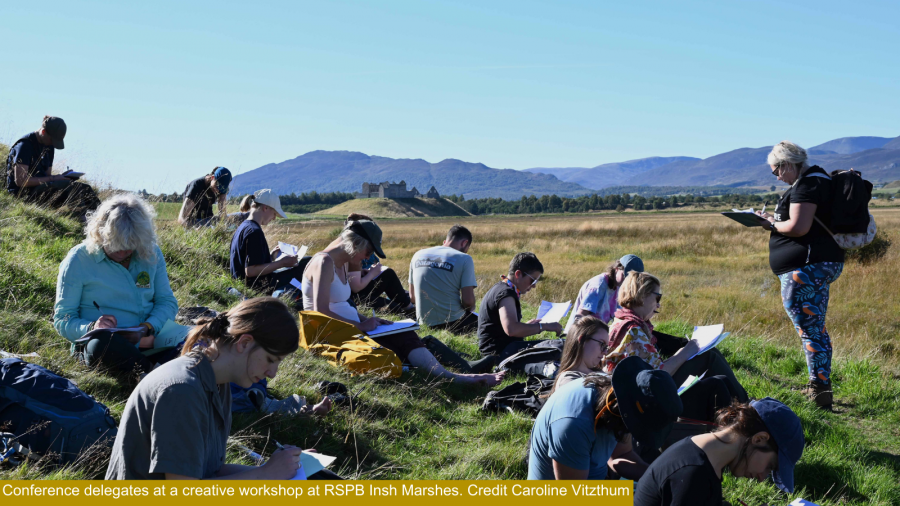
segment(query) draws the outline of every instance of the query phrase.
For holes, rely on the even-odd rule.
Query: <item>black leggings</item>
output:
[[[741,402],[749,402],[749,397],[745,390],[736,378],[730,366],[725,358],[716,347],[707,352],[695,357],[683,364],[673,376],[673,378],[678,386],[690,375],[699,376],[705,372],[707,378],[713,376],[721,376],[727,387],[732,397]],[[654,330],[653,334],[657,341],[656,346],[660,353],[665,356],[670,357],[688,343],[688,339],[665,334]]]
[[[380,276],[369,282],[367,286],[358,292],[352,295],[352,299],[357,307],[370,307],[376,309],[385,309],[391,312],[400,312],[407,308],[411,301],[409,296],[397,275],[392,269],[388,269],[381,272]],[[387,301],[382,298],[382,294],[387,297]]]
[[[150,356],[145,356],[138,348],[123,337],[110,333],[106,333],[90,340],[84,347],[82,351],[82,361],[91,368],[103,368],[115,375],[123,375],[149,373],[162,358],[172,358],[169,353],[160,352]]]
[[[465,335],[473,333],[477,330],[478,324],[478,318],[475,314],[467,312],[462,318],[451,322],[428,326],[432,329],[441,330],[446,330],[456,335]]]

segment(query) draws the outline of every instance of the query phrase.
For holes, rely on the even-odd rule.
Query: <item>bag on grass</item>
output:
[[[353,375],[370,373],[390,378],[398,378],[402,373],[402,363],[394,352],[382,346],[361,332],[354,326],[314,311],[300,311],[300,346],[327,359],[333,365],[348,368]]]
[[[551,379],[555,376],[562,353],[565,341],[561,338],[542,342],[533,347],[518,352],[505,359],[499,364],[498,369],[504,371],[541,375]]]
[[[14,437],[6,435],[0,447],[10,448],[17,444],[38,455],[54,454],[59,456],[58,463],[64,465],[76,461],[85,451],[94,446],[110,447],[117,433],[117,426],[108,408],[77,388],[72,382],[37,365],[25,362],[17,358],[0,359],[0,432],[11,433]]]
[[[500,390],[489,392],[482,405],[482,411],[519,411],[535,417],[546,402],[545,395],[549,393],[552,388],[553,380],[537,376],[529,376],[525,382],[514,383]]]

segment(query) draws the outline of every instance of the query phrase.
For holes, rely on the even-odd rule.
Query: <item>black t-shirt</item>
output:
[[[266,238],[260,225],[254,221],[247,219],[236,230],[233,237],[230,250],[230,265],[232,277],[236,279],[243,279],[247,286],[253,286],[260,288],[268,283],[268,276],[263,276],[256,278],[246,278],[246,266],[265,264],[272,262]]]
[[[208,181],[204,177],[195,180],[187,185],[184,198],[189,199],[194,202],[194,206],[189,215],[190,219],[203,219],[213,217],[213,205],[218,198]]]
[[[7,172],[6,189],[11,194],[17,194],[20,188],[15,184],[14,171],[14,164],[20,164],[28,165],[29,177],[45,177],[51,173],[55,150],[52,146],[46,146],[39,143],[36,133],[33,132],[17,140],[10,149],[7,161]]]
[[[721,479],[717,475],[706,454],[688,437],[682,440],[665,450],[648,468],[637,484],[633,505],[638,506],[721,506],[723,502]]]
[[[810,264],[822,262],[844,262],[844,252],[820,223],[814,220],[808,233],[801,237],[788,237],[774,232],[770,234],[769,253],[770,267],[777,276]],[[814,165],[790,188],[781,197],[775,210],[775,222],[784,222],[790,219],[790,204],[795,203],[812,203],[817,205],[815,215],[824,223],[830,223],[832,216],[832,181],[820,167]]]
[[[504,331],[501,322],[499,312],[502,299],[512,297],[516,306],[517,320],[521,321],[522,316],[519,298],[514,288],[510,287],[505,281],[501,281],[490,288],[483,298],[479,311],[478,322],[478,328],[479,348],[484,355],[499,355],[508,344],[523,339],[508,336]]]

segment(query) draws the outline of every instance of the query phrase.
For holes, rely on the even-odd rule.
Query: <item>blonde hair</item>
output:
[[[102,248],[112,252],[131,250],[140,258],[149,262],[157,262],[157,238],[154,220],[156,213],[150,204],[135,194],[126,193],[117,195],[103,202],[97,210],[88,214],[85,230],[85,242],[88,252],[94,254]]]
[[[245,196],[242,200],[240,204],[239,211],[242,212],[249,212],[251,208],[251,204],[255,204],[255,194],[250,194]]]
[[[652,292],[655,287],[661,286],[659,279],[651,274],[644,272],[640,273],[632,271],[626,278],[619,290],[617,300],[619,305],[628,309],[634,309],[643,305],[643,299]]]
[[[370,242],[367,239],[349,229],[344,229],[340,235],[341,247],[346,253],[352,257],[364,251],[370,246]]]
[[[806,150],[793,142],[785,140],[774,146],[767,157],[767,162],[770,166],[781,167],[787,165],[789,169],[797,169],[798,175],[808,168],[808,156]]]

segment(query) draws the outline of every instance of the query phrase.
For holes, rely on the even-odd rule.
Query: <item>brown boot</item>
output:
[[[833,402],[833,393],[831,385],[810,381],[805,387],[801,389],[801,393],[811,400],[815,402],[816,406],[827,411],[831,411]]]

